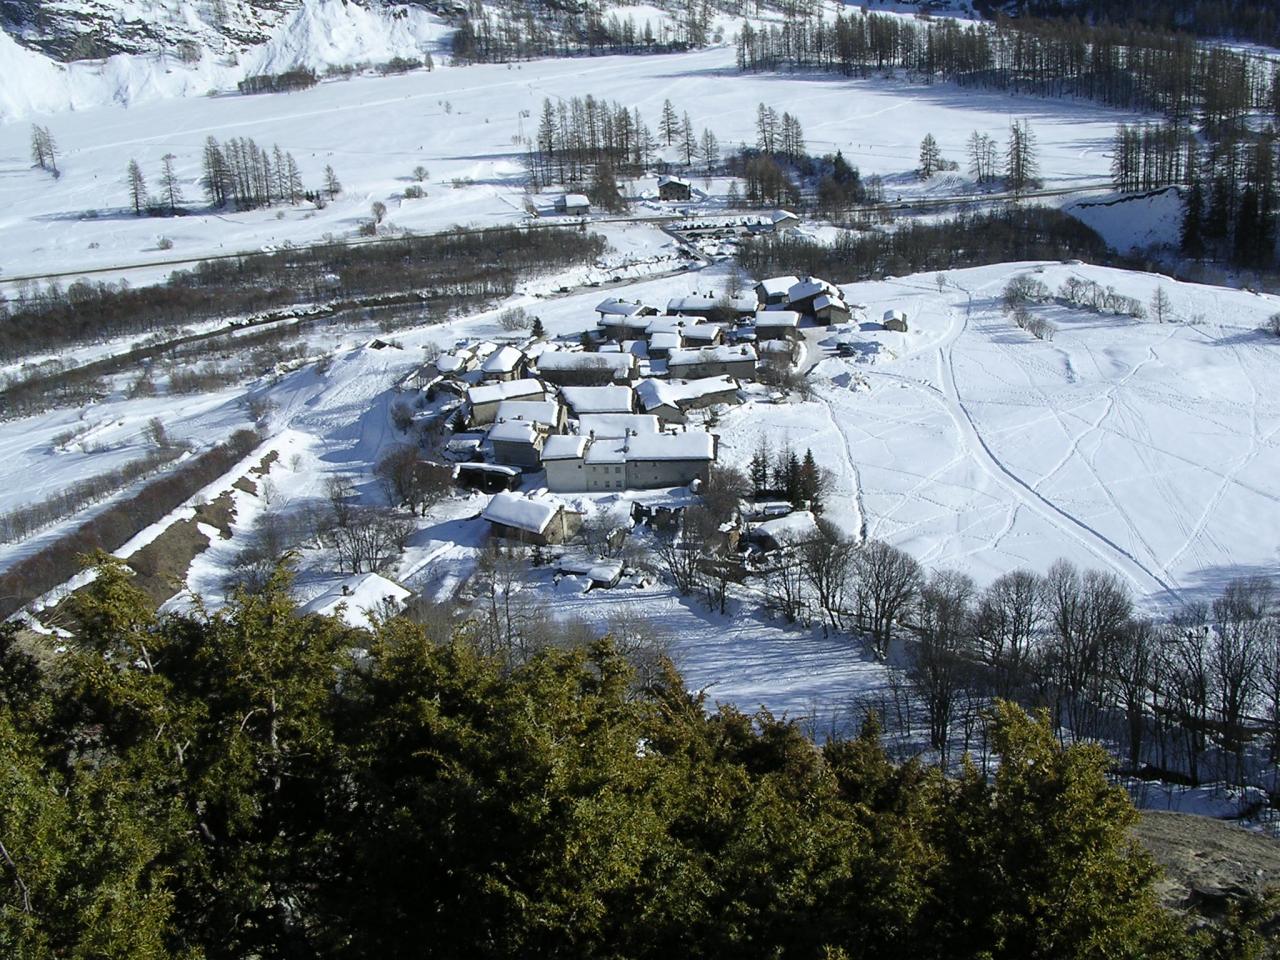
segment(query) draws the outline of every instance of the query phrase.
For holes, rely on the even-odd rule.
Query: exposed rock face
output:
[[[192,61],[202,55],[233,56],[266,40],[277,25],[301,5],[301,0],[0,0],[0,26],[23,44],[62,61],[104,57],[119,53],[163,53]]]

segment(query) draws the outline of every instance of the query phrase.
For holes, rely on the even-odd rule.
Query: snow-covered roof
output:
[[[369,612],[381,612],[386,606],[399,610],[412,592],[398,584],[373,572],[347,577],[333,584],[320,594],[301,606],[301,612],[329,616],[337,613],[339,606],[343,607],[341,618],[351,627],[368,628],[372,626]]]
[[[628,432],[641,433],[657,433],[659,428],[658,417],[651,415],[625,413],[627,414],[587,414],[579,418],[579,433],[583,436],[593,435],[597,438],[618,437],[626,436]]]
[[[834,306],[839,309],[847,312],[849,308],[840,297],[823,294],[814,299],[813,305],[815,310],[819,310]]]
[[[586,463],[595,464],[621,464],[627,461],[627,441],[623,438],[609,437],[607,438],[588,439],[583,458]]]
[[[813,539],[818,531],[814,515],[808,511],[796,511],[789,514],[756,524],[752,528],[753,533],[767,537],[780,545],[786,545],[804,542]]]
[[[787,292],[788,303],[792,303],[822,294],[826,294],[837,297],[841,296],[839,290],[827,281],[813,277],[808,277],[793,285]]]
[[[547,438],[542,451],[541,457],[542,461],[568,459],[580,459],[585,452],[587,441],[586,436],[562,435],[554,435]]]
[[[631,387],[622,385],[606,385],[602,386],[575,386],[561,388],[561,396],[564,401],[576,414],[593,413],[630,413],[633,408],[633,393]]]
[[[436,368],[441,373],[447,374],[465,370],[473,358],[470,353],[465,351],[457,353],[443,353],[436,359]]]
[[[494,423],[488,433],[488,438],[493,441],[533,444],[542,432],[539,425],[529,421],[521,420],[504,420]]]
[[[665,381],[650,378],[639,382],[636,388],[636,395],[642,407],[647,410],[663,406],[678,407],[681,403],[689,402],[710,394],[738,390],[738,384],[731,376],[720,376],[694,379]]]
[[[785,296],[791,288],[800,282],[798,277],[788,275],[763,279],[757,286],[768,296]]]
[[[765,327],[790,328],[798,327],[801,319],[801,314],[791,310],[764,310],[757,312],[755,322],[757,328]]]
[[[897,309],[889,309],[884,312],[882,321],[886,323],[892,320],[900,320],[905,322],[907,318],[905,312]]]
[[[683,348],[670,350],[668,367],[710,363],[724,363],[748,361],[753,362],[758,358],[753,346],[749,344],[727,345],[728,344],[698,348]]]
[[[680,333],[672,331],[662,331],[651,335],[649,343],[649,347],[650,351],[657,350],[667,350],[678,348],[682,345],[682,337]]]
[[[600,558],[594,559],[575,560],[562,558],[557,563],[557,569],[564,573],[582,575],[587,577],[595,583],[612,584],[616,582],[622,574],[623,566],[620,562]]]
[[[658,183],[659,187],[669,184],[674,184],[692,188],[691,182],[677,176],[669,175],[659,176]]]
[[[641,315],[646,312],[652,313],[656,312],[656,308],[650,307],[642,303],[623,300],[619,298],[607,298],[595,307],[595,311],[603,316],[626,318]]]
[[[651,336],[661,333],[682,333],[684,329],[696,320],[681,316],[664,315],[648,319],[645,331]]]
[[[701,340],[709,343],[719,337],[723,331],[718,325],[707,323],[696,323],[687,325],[682,329],[681,334],[685,340]]]
[[[541,398],[544,394],[543,384],[536,379],[526,378],[517,380],[482,385],[470,388],[467,392],[468,399],[473,405],[518,398],[522,399]]]
[[[526,401],[521,400],[504,400],[499,403],[495,416],[495,420],[522,420],[554,427],[559,423],[559,403],[554,400]]]
[[[605,370],[611,371],[615,376],[625,376],[632,371],[635,361],[631,354],[560,351],[552,351],[542,354],[538,359],[538,370],[543,373],[562,371]]]
[[[589,206],[589,201],[587,196],[577,193],[565,194],[563,200],[565,206]]]
[[[533,499],[517,493],[501,492],[493,495],[489,503],[482,512],[483,519],[510,527],[534,533],[542,533],[565,505],[559,500],[549,497]]]
[[[786,210],[778,210],[771,214],[771,222],[775,224],[788,220],[798,220],[801,218],[796,214]]]
[[[457,465],[456,469],[459,473],[463,471],[475,471],[485,473],[498,474],[509,477],[519,476],[521,472],[518,468],[506,465],[477,462],[465,462]]]
[[[508,345],[493,352],[485,361],[482,366],[482,370],[487,373],[508,373],[515,370],[524,357],[523,352],[516,348]]]
[[[756,300],[754,296],[742,295],[731,297],[721,297],[713,295],[693,294],[688,296],[672,298],[667,303],[667,314],[703,312],[710,311],[723,303],[731,310],[738,312],[753,313],[756,307]]]
[[[713,436],[703,431],[692,430],[681,433],[667,433],[641,434],[630,437],[626,443],[626,455],[628,460],[713,460],[715,455],[715,445]]]

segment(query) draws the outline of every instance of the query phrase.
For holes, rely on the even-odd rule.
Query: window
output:
[[[614,468],[615,470],[615,474],[621,474],[622,472],[622,468],[623,467],[619,466]]]

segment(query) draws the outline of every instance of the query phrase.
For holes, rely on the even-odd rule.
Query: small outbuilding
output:
[[[841,298],[827,294],[821,294],[813,300],[813,310],[815,319],[819,324],[828,326],[841,324],[849,322],[851,315],[850,309]]]
[[[571,538],[580,527],[581,519],[579,514],[569,511],[563,502],[553,497],[533,498],[510,492],[501,492],[494,495],[480,516],[490,523],[492,536],[538,545],[560,544]]]
[[[756,313],[754,328],[756,341],[785,340],[795,340],[800,338],[799,327],[801,316],[798,312],[790,310],[766,310]]]
[[[493,352],[486,358],[481,366],[482,377],[487,381],[510,381],[519,379],[524,373],[526,362],[524,353],[516,347],[508,345],[499,348]]]
[[[907,317],[904,311],[895,309],[891,309],[884,312],[882,322],[885,329],[898,332],[905,333],[908,331]]]
[[[754,289],[760,306],[778,306],[787,304],[788,294],[792,287],[800,282],[798,277],[788,275],[768,278],[757,283]]]
[[[663,201],[690,201],[692,194],[692,184],[687,180],[674,176],[661,176],[658,181],[658,187],[659,199]]]
[[[457,465],[455,479],[459,485],[465,488],[490,493],[513,490],[520,484],[521,472],[518,468],[506,465],[475,462],[468,462]]]
[[[556,202],[556,209],[558,213],[572,216],[585,215],[590,212],[589,200],[585,195],[576,193],[562,195]]]

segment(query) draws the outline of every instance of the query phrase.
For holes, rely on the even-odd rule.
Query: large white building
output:
[[[634,433],[621,437],[555,436],[548,438],[541,453],[549,490],[559,492],[599,492],[684,486],[696,479],[705,481],[716,456],[716,437],[702,430],[680,433]]]

